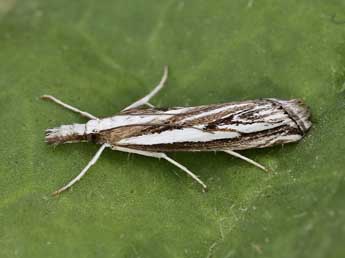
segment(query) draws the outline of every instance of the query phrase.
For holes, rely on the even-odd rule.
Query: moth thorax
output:
[[[70,125],[63,125],[59,127],[46,130],[46,135],[45,139],[47,143],[52,144],[58,144],[65,143],[78,142],[85,141],[87,140],[86,133],[86,125],[84,124],[74,124]]]

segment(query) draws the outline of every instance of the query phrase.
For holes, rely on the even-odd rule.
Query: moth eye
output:
[[[97,139],[97,135],[96,134],[92,134],[91,137],[91,141],[95,142]]]

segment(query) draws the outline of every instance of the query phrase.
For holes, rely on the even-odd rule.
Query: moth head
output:
[[[79,142],[84,141],[86,140],[85,129],[85,124],[74,124],[72,125],[63,125],[59,127],[46,130],[46,135],[45,139],[48,144],[55,144],[55,145],[64,143]]]

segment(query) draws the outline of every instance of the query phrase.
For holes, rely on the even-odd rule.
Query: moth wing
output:
[[[138,133],[120,140],[119,144],[123,145],[142,146],[167,150],[171,149],[175,150],[202,149],[218,149],[225,146],[236,149],[244,149],[258,147],[264,147],[272,145],[276,142],[286,142],[297,141],[301,137],[299,131],[295,122],[283,108],[270,100],[253,100],[255,101],[237,102],[215,105],[172,109],[165,111],[154,109],[153,112],[157,112],[157,122],[159,112],[163,112],[165,116],[169,112],[174,114],[170,117],[160,120],[161,124],[153,125],[151,127],[145,128]]]

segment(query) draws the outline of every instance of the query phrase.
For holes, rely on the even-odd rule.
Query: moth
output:
[[[149,101],[163,88],[168,76],[168,68],[165,67],[162,79],[156,87],[147,95],[125,108],[113,117],[100,118],[69,105],[50,95],[42,95],[43,99],[50,100],[90,120],[84,124],[65,125],[47,130],[45,139],[48,144],[58,144],[80,142],[91,142],[102,145],[97,152],[80,174],[68,183],[53,193],[55,196],[69,188],[84,176],[91,166],[94,165],[106,148],[155,158],[164,159],[184,171],[202,186],[205,191],[208,187],[202,180],[186,167],[169,157],[166,152],[191,151],[195,152],[204,151],[215,151],[224,152],[248,162],[263,170],[268,171],[264,166],[242,155],[236,151],[256,148],[260,148],[300,141],[311,126],[310,113],[303,101],[298,99],[286,100],[271,98],[189,107],[156,108]]]

